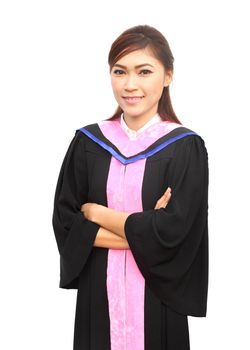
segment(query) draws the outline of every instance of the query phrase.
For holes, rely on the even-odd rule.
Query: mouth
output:
[[[123,98],[127,103],[131,104],[135,104],[141,101],[144,97],[145,96],[123,96]]]

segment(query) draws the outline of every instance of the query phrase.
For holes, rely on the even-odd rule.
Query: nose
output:
[[[132,74],[128,74],[126,78],[126,80],[124,86],[125,91],[132,91],[137,90],[138,86],[137,88],[137,78],[136,76]]]

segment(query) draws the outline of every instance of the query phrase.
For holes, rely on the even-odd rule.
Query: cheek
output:
[[[118,104],[122,103],[121,102],[121,97],[120,97],[122,93],[122,91],[121,84],[119,82],[115,81],[111,81],[112,91],[113,91],[113,95]]]
[[[120,91],[122,87],[122,84],[121,80],[119,80],[111,79],[111,85],[114,93],[116,93]]]
[[[162,77],[156,77],[149,81],[148,82],[147,87],[147,91],[153,96],[161,96],[164,87],[163,80],[160,78]]]

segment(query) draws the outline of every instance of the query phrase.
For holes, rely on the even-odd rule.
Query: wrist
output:
[[[95,208],[94,206],[91,217],[91,221],[102,226],[103,217],[105,217],[105,212],[107,208],[105,206],[97,204],[95,204]]]

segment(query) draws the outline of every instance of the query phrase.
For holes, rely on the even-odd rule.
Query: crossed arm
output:
[[[100,225],[94,244],[95,247],[115,249],[129,249],[129,247],[125,234],[124,228],[125,222],[129,214],[125,212],[120,212],[95,203],[86,203],[81,206],[81,211],[87,219],[99,225]],[[168,203],[171,197],[171,190],[169,187],[159,199],[156,204],[154,209],[159,209],[165,207]]]

